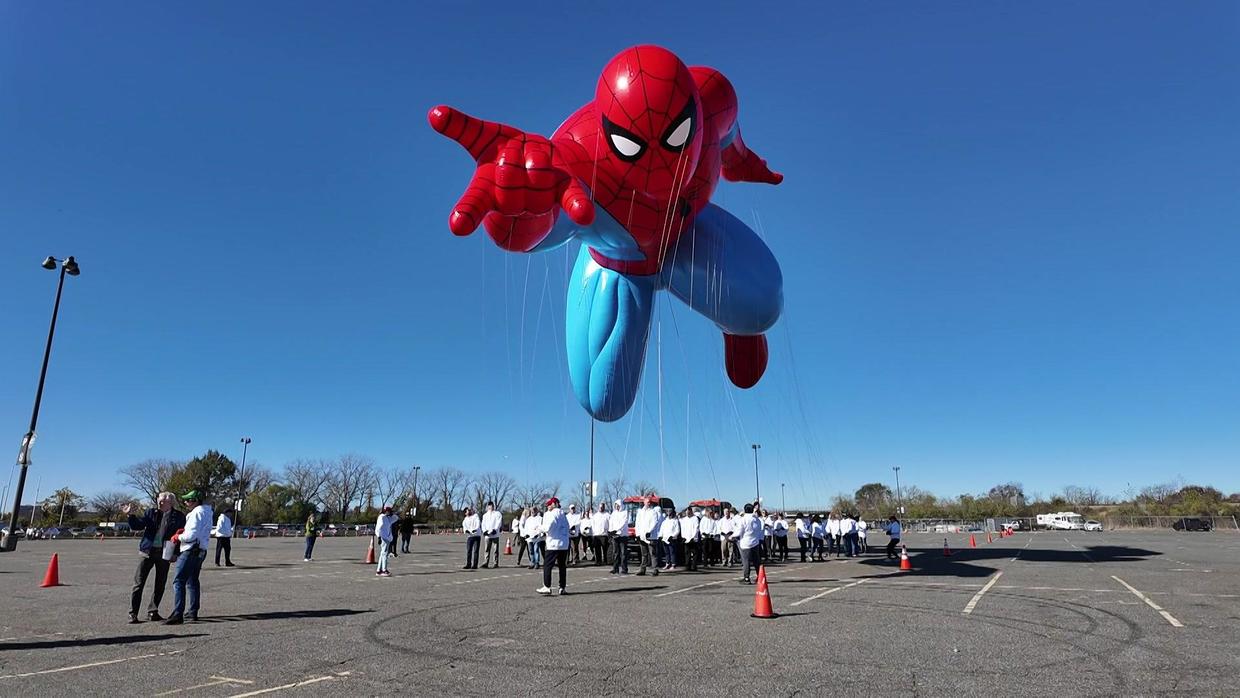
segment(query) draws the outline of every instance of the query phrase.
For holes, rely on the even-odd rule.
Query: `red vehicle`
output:
[[[690,502],[690,507],[713,511],[717,519],[722,518],[724,510],[729,510],[735,507],[730,502],[717,500],[718,499],[711,499],[697,500]]]

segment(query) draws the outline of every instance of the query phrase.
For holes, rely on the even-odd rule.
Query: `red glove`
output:
[[[461,144],[476,161],[477,167],[465,192],[450,214],[449,227],[455,235],[470,235],[483,222],[492,239],[503,248],[515,251],[528,251],[542,241],[551,230],[561,207],[577,225],[586,226],[593,222],[595,212],[590,196],[563,164],[553,143],[542,136],[526,133],[511,126],[477,119],[447,106],[437,106],[429,111],[428,120],[435,130]]]

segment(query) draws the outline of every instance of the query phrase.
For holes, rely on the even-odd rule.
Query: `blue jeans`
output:
[[[187,588],[189,595],[189,603],[188,614],[192,617],[196,617],[199,611],[200,603],[200,595],[199,576],[202,564],[206,556],[206,552],[201,550],[196,550],[183,553],[176,560],[176,570],[173,582],[174,603],[172,612],[173,616],[183,616],[186,610],[185,598]]]
[[[316,537],[307,537],[305,540],[305,550],[304,559],[311,559],[314,547],[316,541]]]
[[[392,545],[392,541],[379,538],[379,549],[377,553],[377,572],[388,572],[388,556]]]

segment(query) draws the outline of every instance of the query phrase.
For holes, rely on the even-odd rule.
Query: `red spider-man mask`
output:
[[[599,165],[608,167],[620,180],[620,189],[633,189],[650,195],[663,202],[671,202],[695,171],[702,147],[702,108],[696,84],[687,67],[671,52],[656,46],[638,46],[623,51],[609,62],[603,70],[597,86],[594,104],[606,144],[598,153]]]

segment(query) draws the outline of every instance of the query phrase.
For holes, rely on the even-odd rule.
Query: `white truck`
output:
[[[1036,518],[1037,525],[1042,528],[1054,530],[1083,530],[1085,527],[1085,520],[1083,516],[1074,512],[1058,512],[1049,514],[1038,514]]]

